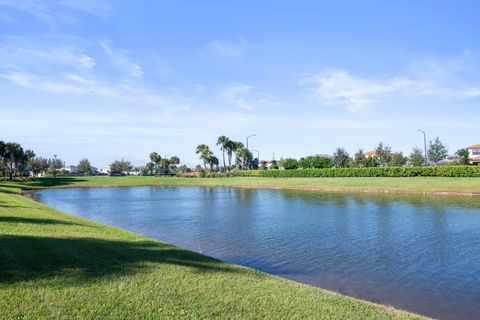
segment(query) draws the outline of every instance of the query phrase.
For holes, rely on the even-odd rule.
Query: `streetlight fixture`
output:
[[[253,134],[246,137],[246,148],[248,151],[249,147],[249,138],[257,136],[256,134]]]
[[[425,161],[425,165],[428,165],[427,156],[427,145],[426,132],[420,129],[417,130],[422,133],[424,136],[424,153]]]

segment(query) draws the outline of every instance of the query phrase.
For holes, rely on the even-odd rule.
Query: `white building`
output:
[[[100,172],[103,174],[109,174],[111,170],[111,169],[110,165],[107,165],[103,167]]]
[[[79,171],[77,171],[77,167],[74,165],[67,165],[65,166],[59,170],[62,171],[66,171],[70,173],[71,174],[75,174]]]
[[[469,153],[469,157],[471,165],[472,164],[480,164],[480,144],[475,144],[477,145],[473,145],[466,148]]]

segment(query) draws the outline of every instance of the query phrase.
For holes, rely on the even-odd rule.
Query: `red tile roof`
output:
[[[473,145],[466,148],[467,150],[472,149],[480,149],[480,144],[475,144],[477,145]]]
[[[376,155],[378,153],[374,150],[370,151],[368,151],[363,153],[363,155],[368,156]]]

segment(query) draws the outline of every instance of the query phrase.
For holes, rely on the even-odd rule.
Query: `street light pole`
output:
[[[248,151],[249,147],[249,138],[256,136],[258,135],[255,134],[253,134],[246,137],[246,148]]]
[[[57,172],[57,154],[54,154],[54,161],[53,165],[54,173],[54,178],[56,178]]]
[[[417,130],[420,132],[424,135],[424,151],[425,161],[425,165],[428,165],[427,156],[427,145],[426,132],[420,129]]]

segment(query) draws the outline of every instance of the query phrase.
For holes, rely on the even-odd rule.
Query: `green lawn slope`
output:
[[[22,196],[13,183],[1,183],[0,188],[0,319],[7,319],[255,319],[421,319],[415,315],[336,294],[318,288],[289,281],[260,272],[230,264],[112,227],[103,225],[57,211]],[[119,185],[131,185],[145,180],[106,178],[79,179],[36,182],[27,183],[30,187],[104,185],[110,180]]]

